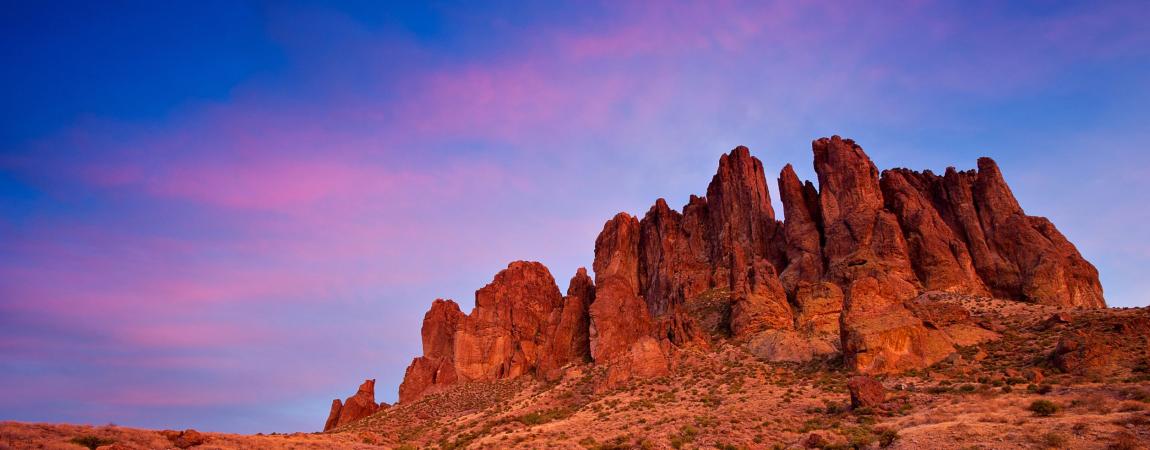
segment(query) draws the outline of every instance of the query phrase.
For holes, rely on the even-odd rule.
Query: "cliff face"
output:
[[[777,179],[786,222],[775,220],[762,163],[741,146],[722,156],[705,198],[693,196],[679,213],[659,198],[641,219],[622,212],[607,222],[595,243],[594,280],[581,268],[563,296],[547,268],[536,262],[513,262],[476,294],[476,309],[465,316],[451,300],[436,300],[423,320],[423,355],[412,362],[400,388],[400,403],[410,402],[454,383],[532,375],[555,380],[567,365],[591,362],[609,367],[608,383],[668,373],[675,366],[677,350],[684,347],[708,348],[715,339],[732,339],[768,359],[800,360],[841,351],[847,366],[859,372],[889,372],[930,366],[951,354],[959,338],[949,334],[917,299],[925,290],[988,296],[1040,304],[1092,308],[1105,307],[1097,272],[1047,219],[1025,215],[992,159],[980,158],[977,171],[947,170],[943,176],[897,168],[880,173],[860,146],[837,136],[812,142],[818,186],[800,180],[788,164]]]

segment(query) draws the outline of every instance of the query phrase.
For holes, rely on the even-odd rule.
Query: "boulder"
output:
[[[210,440],[208,436],[193,429],[189,429],[181,431],[164,430],[159,433],[171,442],[174,447],[184,449],[205,444]]]
[[[881,405],[885,399],[885,389],[880,381],[868,376],[855,376],[850,379],[847,384],[850,396],[852,408],[875,407]]]
[[[1114,355],[1115,351],[1105,337],[1082,331],[1070,331],[1061,336],[1052,355],[1052,364],[1063,372],[1079,375],[1107,375],[1115,369]]]

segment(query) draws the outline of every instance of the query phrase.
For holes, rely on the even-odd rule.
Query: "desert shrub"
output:
[[[965,393],[969,393],[973,392],[977,389],[974,385],[970,384],[964,384],[958,387],[958,391]]]
[[[824,400],[824,410],[826,414],[838,414],[846,411],[846,405],[842,403],[835,402],[827,400]]]
[[[1042,435],[1041,444],[1048,448],[1067,448],[1068,438],[1061,434],[1054,432],[1049,432]]]
[[[85,435],[72,438],[70,442],[74,444],[94,450],[98,447],[114,443],[114,440],[91,435]]]
[[[531,426],[543,424],[570,416],[572,412],[568,409],[562,408],[558,408],[539,411],[537,411],[522,415],[516,418],[516,420],[525,425]]]
[[[1029,405],[1028,410],[1032,411],[1035,415],[1044,417],[1053,415],[1059,411],[1060,407],[1056,404],[1048,400],[1035,400]]]
[[[898,437],[897,431],[893,429],[883,428],[879,428],[875,430],[878,435],[878,441],[881,447],[888,447],[893,444]]]
[[[543,417],[540,413],[536,412],[532,412],[518,417],[518,421],[526,425],[537,425],[545,423]]]
[[[1039,386],[1036,391],[1039,394],[1044,395],[1050,393],[1053,389],[1054,388],[1050,385],[1046,384]]]
[[[1113,441],[1107,448],[1111,450],[1139,450],[1144,448],[1138,437],[1128,432],[1123,431],[1115,434],[1113,437]]]
[[[945,393],[950,392],[951,388],[948,386],[939,384],[941,385],[929,387],[927,390],[928,393],[933,394],[941,394]]]
[[[876,443],[882,447],[886,447],[892,444],[897,438],[897,431],[885,428],[875,428],[873,429],[868,426],[860,426],[858,427],[849,427],[840,431],[840,434],[847,438],[848,442],[847,448],[866,448],[871,446]]]
[[[698,433],[698,429],[690,425],[684,425],[679,432],[671,436],[670,442],[672,447],[676,449],[682,448],[685,444],[693,442]]]

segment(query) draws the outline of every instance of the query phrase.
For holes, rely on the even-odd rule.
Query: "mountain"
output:
[[[564,297],[547,268],[537,262],[513,262],[477,293],[474,311],[464,315],[452,300],[436,300],[425,317],[422,331],[424,354],[413,361],[400,388],[401,405],[458,383],[529,375],[555,380],[567,364],[590,362],[610,368],[609,386],[629,379],[667,374],[678,348],[711,346],[716,336],[746,341],[752,352],[769,360],[798,361],[841,353],[849,367],[861,373],[886,373],[929,366],[955,352],[956,338],[929,324],[907,302],[927,291],[985,295],[1037,304],[1093,308],[1106,307],[1097,272],[1047,219],[1025,215],[992,159],[980,158],[977,172],[948,169],[944,175],[900,169],[879,172],[860,146],[837,136],[812,142],[820,189],[799,180],[788,164],[777,179],[787,221],[776,220],[762,164],[743,146],[722,156],[705,198],[693,196],[680,213],[659,198],[641,220],[622,212],[607,222],[595,243],[594,283],[583,268],[573,277]]]
[[[762,163],[741,146],[722,156],[704,197],[692,196],[679,212],[660,199],[640,218],[621,212],[606,222],[594,245],[594,279],[581,267],[563,294],[549,270],[539,262],[513,261],[475,294],[475,308],[466,315],[453,300],[436,299],[423,319],[422,352],[406,370],[396,407],[377,406],[363,388],[342,407],[337,399],[324,431],[365,433],[382,443],[435,442],[442,446],[501,442],[491,440],[546,423],[550,435],[519,435],[525,446],[605,445],[599,432],[615,428],[625,436],[620,448],[629,448],[652,421],[633,417],[622,426],[602,427],[603,401],[625,401],[662,411],[657,420],[674,423],[668,411],[699,419],[720,409],[708,402],[717,388],[739,393],[748,408],[762,408],[758,401],[775,401],[749,418],[757,435],[738,427],[726,436],[747,438],[742,446],[762,447],[769,434],[780,445],[834,446],[844,434],[813,437],[801,427],[772,427],[772,420],[795,420],[811,411],[786,413],[777,401],[798,402],[799,395],[828,402],[820,408],[834,416],[847,410],[830,401],[849,391],[854,410],[891,412],[885,391],[896,386],[916,392],[924,383],[941,392],[951,379],[970,381],[958,389],[974,393],[1019,383],[1042,389],[1045,375],[1146,379],[1150,329],[1144,309],[1120,314],[1107,309],[1097,271],[1047,219],[1025,215],[993,159],[979,158],[976,171],[949,168],[941,175],[898,168],[880,172],[857,143],[836,136],[811,143],[818,184],[800,180],[788,164],[776,179],[786,220],[777,220]],[[701,385],[711,390],[699,405],[655,408],[663,397],[699,397]],[[581,414],[589,415],[591,430],[567,423]],[[681,425],[681,445],[689,427],[711,427],[705,422]],[[678,447],[673,435],[650,445]],[[1052,342],[1049,349],[1036,347],[1040,338]],[[866,428],[877,443],[882,434]]]

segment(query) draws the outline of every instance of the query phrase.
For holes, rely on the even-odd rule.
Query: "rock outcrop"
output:
[[[843,355],[848,367],[863,372],[888,372],[933,365],[955,350],[943,333],[928,328],[902,304],[919,294],[921,286],[911,265],[906,243],[896,216],[886,210],[877,169],[862,149],[851,140],[844,140],[837,137],[818,139],[813,144],[816,171],[820,182],[819,204],[824,227],[824,253],[827,264],[827,279],[839,285],[845,295],[840,321]]]
[[[976,273],[967,246],[946,223],[933,205],[930,184],[931,172],[918,173],[902,169],[884,171],[880,182],[887,209],[895,214],[905,234],[909,255],[917,276],[925,289],[968,294],[984,295],[989,292]]]
[[[466,318],[454,301],[437,299],[425,315],[421,332],[424,356],[415,358],[406,371],[404,379],[399,388],[399,402],[412,401],[423,395],[437,391],[455,383],[457,379],[455,364],[455,336],[460,322]]]
[[[544,354],[540,364],[540,371],[548,379],[556,379],[562,375],[562,368],[568,364],[590,362],[590,305],[595,299],[595,285],[585,268],[579,268],[576,274],[570,281],[558,318],[551,320],[554,324],[548,351]]]
[[[741,146],[722,156],[704,197],[692,196],[680,213],[661,198],[640,219],[622,212],[606,222],[594,245],[594,279],[580,268],[563,297],[547,268],[538,263],[513,262],[476,294],[475,309],[465,316],[451,300],[436,300],[423,320],[423,355],[413,360],[400,387],[399,403],[407,403],[456,383],[531,375],[553,380],[562,376],[567,365],[589,363],[607,366],[607,385],[637,377],[665,375],[675,364],[676,352],[683,347],[709,348],[716,339],[729,339],[765,359],[799,361],[840,352],[848,367],[861,373],[893,372],[930,366],[954,353],[955,345],[974,345],[1000,336],[971,322],[967,311],[931,299],[931,295],[989,296],[1050,305],[1093,308],[1105,306],[1097,272],[1047,219],[1025,215],[993,160],[980,158],[977,170],[961,172],[949,167],[943,175],[896,168],[880,173],[861,146],[836,136],[812,142],[817,184],[801,180],[791,165],[784,166],[777,180],[785,221],[776,220],[762,163]],[[1055,358],[1073,371],[1094,359],[1089,346],[1069,338]],[[351,405],[336,401],[331,410],[337,427]]]
[[[572,280],[566,297],[562,296],[549,270],[538,262],[515,261],[495,276],[492,282],[476,292],[475,309],[465,316],[451,300],[436,300],[425,316],[423,328],[423,356],[415,358],[408,368],[399,392],[399,403],[408,403],[459,382],[506,379],[528,374],[553,377],[561,374],[558,370],[569,363],[586,361],[591,351],[590,304],[595,297],[595,288],[585,270],[581,269]]]
[[[650,316],[647,305],[639,295],[639,268],[638,263],[639,221],[634,217],[621,212],[606,223],[595,244],[595,258],[593,266],[595,273],[596,296],[590,307],[590,349],[593,360],[600,362],[612,361],[626,356],[635,342],[650,333]]]
[[[1103,337],[1082,331],[1066,332],[1061,336],[1051,357],[1053,365],[1060,370],[1067,373],[1094,375],[1102,375],[1114,370],[1113,356],[1115,352]]]
[[[720,158],[718,171],[707,188],[712,262],[716,281],[725,285],[733,297],[730,324],[732,334],[738,337],[766,329],[785,329],[793,326],[793,315],[778,275],[779,269],[784,263],[785,257],[782,240],[777,238],[782,227],[775,219],[761,161],[750,155],[748,148],[741,146]]]
[[[847,385],[850,396],[852,408],[863,408],[879,406],[885,399],[885,389],[880,381],[868,376],[855,376],[850,379]]]
[[[883,187],[888,196],[888,204],[899,215],[911,246],[916,269],[928,289],[970,293],[988,293],[996,297],[1050,305],[1094,308],[1106,306],[1097,271],[1046,218],[1029,216],[1023,212],[995,162],[989,158],[979,158],[976,171],[959,171],[949,167],[942,177],[927,171],[921,173],[902,169],[889,170],[883,173]]]
[[[563,303],[563,298],[549,270],[538,262],[516,261],[496,275],[493,281],[476,292],[475,307],[471,314],[460,320],[454,343],[456,374],[460,381],[490,380],[508,378],[535,372],[550,346],[553,328]]]
[[[324,431],[331,430],[371,415],[379,410],[379,405],[375,402],[374,393],[375,379],[370,379],[364,381],[354,395],[348,398],[342,403],[337,399],[333,401],[332,407],[325,425]]]

